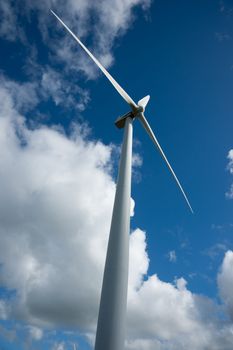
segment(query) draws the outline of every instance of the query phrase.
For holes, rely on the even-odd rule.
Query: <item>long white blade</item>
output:
[[[145,110],[145,108],[147,105],[149,101],[150,97],[150,95],[148,95],[138,101],[138,106],[143,107],[143,110]]]
[[[118,92],[123,98],[131,107],[133,111],[136,111],[138,107],[136,103],[133,100],[124,90],[115,80],[102,65],[93,55],[80,40],[68,27],[52,10],[50,10],[52,13],[60,22],[67,30],[79,44],[89,56],[96,64],[101,70],[108,79],[112,84]]]
[[[170,164],[163,151],[160,145],[151,128],[143,113],[142,112],[139,116],[139,118],[142,124],[149,135],[153,142],[157,147],[161,155],[165,161],[176,182],[182,193],[192,213],[193,213],[193,210],[187,197],[176,175]]]

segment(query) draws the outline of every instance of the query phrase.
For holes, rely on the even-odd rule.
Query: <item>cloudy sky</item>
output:
[[[89,350],[93,348],[104,263],[113,203],[122,132],[114,127],[114,119],[128,111],[128,107],[75,42],[50,13],[50,7],[72,28],[132,97],[136,101],[150,93],[151,99],[147,108],[147,117],[187,193],[195,213],[191,214],[182,196],[153,145],[138,123],[134,123],[134,158],[132,192],[134,215],[131,220],[130,259],[126,350],[232,350],[233,346],[233,129],[232,113],[233,109],[233,6],[231,0],[178,0],[69,0],[65,2],[58,0],[0,0],[0,250],[0,350],[70,350],[75,343],[78,350]]]

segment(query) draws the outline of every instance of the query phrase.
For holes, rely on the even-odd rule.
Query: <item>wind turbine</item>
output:
[[[133,121],[138,119],[158,149],[160,153],[183,195],[184,198],[192,213],[193,211],[188,199],[175,173],[165,155],[146,118],[144,114],[145,108],[150,98],[149,94],[136,103],[124,90],[79,39],[57,15],[51,10],[52,13],[60,22],[79,44],[100,69],[114,87],[131,108],[131,111],[116,120],[115,124],[119,128],[125,128],[122,148],[114,204],[106,259],[104,273],[101,296],[98,319],[95,346],[95,350],[123,350],[125,337],[126,312],[128,279],[129,245],[130,213],[131,181],[132,151]]]

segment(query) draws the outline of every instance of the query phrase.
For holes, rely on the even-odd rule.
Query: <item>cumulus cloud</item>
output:
[[[228,164],[227,168],[231,175],[232,173],[233,175],[233,149],[231,149],[228,154],[227,159],[228,157]],[[233,184],[232,184],[229,190],[226,194],[226,196],[227,198],[232,199],[233,197]]]
[[[149,350],[153,349],[158,350],[174,350],[190,348],[194,350],[208,349],[229,350],[232,348],[233,340],[233,325],[218,318],[218,306],[211,300],[203,296],[199,296],[192,293],[187,289],[186,282],[183,278],[177,279],[174,284],[163,282],[155,275],[148,278],[134,296],[129,303],[128,324],[129,322],[129,334],[127,342],[127,349],[144,350]]]
[[[42,68],[38,65],[37,70],[37,78],[29,82],[19,82],[10,80],[0,74],[0,82],[2,86],[11,96],[14,107],[20,112],[25,113],[32,111],[36,114],[37,113],[35,108],[43,101],[47,101],[50,99],[57,106],[64,108],[81,112],[85,109],[90,99],[89,92],[78,85],[73,86],[67,79],[63,77],[61,73],[49,67]]]
[[[1,89],[1,119],[0,156],[1,208],[1,262],[3,266],[0,277],[1,283],[7,287],[18,291],[14,312],[18,317],[30,320],[52,323],[63,322],[76,322],[82,326],[92,323],[95,318],[103,265],[112,206],[115,185],[110,175],[111,166],[110,161],[111,147],[98,142],[86,142],[76,127],[71,139],[67,139],[62,133],[43,127],[33,130],[27,129],[22,118],[13,107],[13,102],[6,90]],[[81,307],[89,303],[89,311]],[[85,270],[82,261],[89,261]],[[65,288],[69,280],[70,288]],[[89,286],[90,275],[92,282]],[[77,305],[76,309],[71,305]],[[22,137],[24,142],[22,147]]]
[[[233,292],[233,252],[231,251],[227,251],[224,258],[220,271],[218,275],[218,283],[220,294],[221,297],[227,308],[229,314],[232,320],[233,320],[233,295],[232,290]]]
[[[199,314],[198,305],[195,300],[195,296],[191,292],[186,289],[186,282],[182,279],[178,279],[175,285],[161,281],[156,275],[152,275],[142,285],[140,289],[134,296],[129,304],[130,309],[129,314],[130,333],[133,344],[137,340],[146,339],[150,344],[154,340],[158,339],[158,350],[164,342],[168,348],[175,343],[179,344],[180,348],[185,348],[185,338],[187,339],[187,343],[192,344],[192,349],[201,348],[204,344],[206,330],[202,328],[201,318]],[[194,334],[199,331],[200,338],[196,340]],[[182,337],[182,343],[179,343],[179,337]]]
[[[131,235],[130,240],[130,251],[129,258],[130,256],[129,271],[129,295],[133,294],[135,290],[138,290],[141,286],[143,282],[144,277],[147,272],[149,264],[149,259],[146,250],[146,239],[145,232],[137,228]]]

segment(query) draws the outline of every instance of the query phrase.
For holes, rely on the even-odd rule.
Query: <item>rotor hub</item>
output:
[[[144,107],[139,105],[137,111],[137,113],[142,113],[146,110],[145,109]]]

